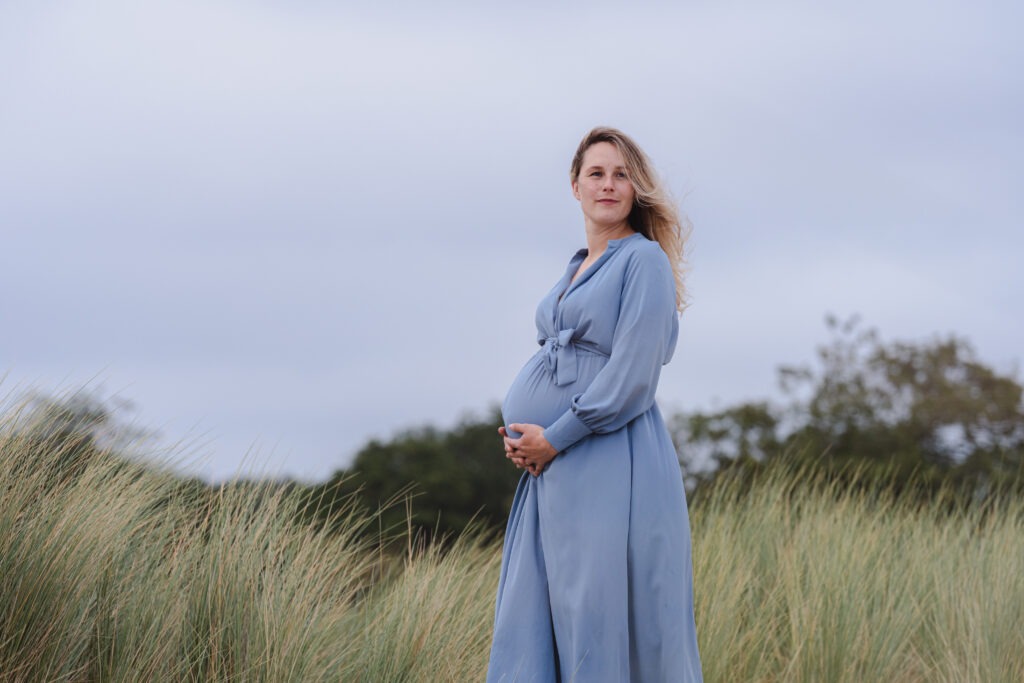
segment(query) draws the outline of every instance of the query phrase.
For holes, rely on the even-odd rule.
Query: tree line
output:
[[[711,411],[690,411],[670,416],[669,423],[691,504],[723,479],[751,480],[782,468],[792,474],[840,488],[872,486],[890,495],[930,500],[942,495],[953,506],[977,505],[1024,493],[1024,407],[1021,384],[1014,373],[1001,373],[981,361],[967,339],[953,335],[917,342],[883,341],[876,330],[863,327],[855,317],[843,322],[831,316],[825,320],[831,339],[817,349],[814,363],[777,368],[781,398],[741,402]],[[449,430],[428,426],[405,430],[386,440],[372,440],[357,453],[353,461],[321,483],[308,486],[286,481],[282,486],[303,487],[305,505],[296,513],[306,522],[332,525],[356,508],[378,512],[375,533],[400,534],[410,528],[426,538],[456,535],[471,524],[493,529],[502,528],[521,472],[507,462],[496,429],[502,422],[496,406],[480,416],[467,416]],[[110,454],[111,413],[97,400],[78,393],[70,400],[37,399],[30,424],[47,443],[63,443],[67,456],[63,476],[76,471],[98,453]],[[203,484],[191,479],[183,484],[200,501]]]
[[[863,327],[856,317],[842,321],[830,315],[826,320],[830,340],[817,349],[814,363],[777,368],[782,399],[742,402],[712,411],[692,411],[671,416],[669,423],[691,500],[698,500],[705,491],[726,477],[751,479],[781,468],[835,485],[874,485],[894,495],[931,499],[942,494],[955,504],[966,505],[1024,493],[1024,408],[1021,383],[1011,374],[1003,374],[982,362],[967,339],[955,336],[937,337],[921,342],[883,341],[877,330]],[[373,441],[361,450],[348,468],[336,472],[321,488],[326,497],[356,496],[372,507],[411,491],[414,522],[424,529],[455,533],[474,517],[489,525],[502,525],[520,472],[508,465],[495,430],[502,420],[495,408],[481,418],[467,418],[448,431],[426,428],[405,432],[386,442]],[[405,510],[392,509],[393,524],[405,519]]]

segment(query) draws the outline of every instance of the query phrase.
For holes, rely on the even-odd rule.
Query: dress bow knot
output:
[[[549,337],[544,341],[545,361],[547,368],[555,376],[555,386],[562,386],[576,381],[578,375],[576,351],[573,338],[575,328],[560,330],[556,336]]]

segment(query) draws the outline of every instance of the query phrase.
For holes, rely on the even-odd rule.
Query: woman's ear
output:
[[[578,187],[578,180],[571,180],[571,187],[573,195],[577,200],[581,200]]]

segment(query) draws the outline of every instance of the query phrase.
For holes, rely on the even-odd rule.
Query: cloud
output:
[[[860,313],[885,334],[916,337],[953,329],[976,341],[984,357],[1009,368],[1024,341],[1020,270],[1009,260],[1021,250],[1019,181],[1024,167],[1016,5],[870,3],[844,7],[799,3],[693,3],[669,9],[654,3],[469,8],[454,2],[354,9],[327,3],[72,3],[5,6],[0,12],[0,70],[0,212],[5,249],[0,256],[1,317],[6,333],[0,343],[0,367],[20,379],[55,385],[101,374],[173,438],[197,426],[213,440],[206,474],[220,478],[233,471],[253,443],[268,450],[272,467],[313,479],[341,465],[366,438],[425,421],[444,423],[497,399],[534,347],[533,309],[584,239],[578,209],[568,193],[567,164],[578,140],[590,126],[608,122],[632,133],[652,156],[694,220],[692,307],[684,317],[681,346],[659,393],[666,404],[690,406],[762,395],[772,390],[774,365],[809,358],[827,312]]]

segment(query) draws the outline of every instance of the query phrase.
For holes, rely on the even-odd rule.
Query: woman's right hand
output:
[[[502,435],[507,459],[512,461],[515,466],[520,469],[525,469],[532,475],[536,477],[543,471],[544,466],[538,465],[534,463],[528,463],[526,457],[518,452],[508,435],[505,426],[498,427],[498,432]]]

